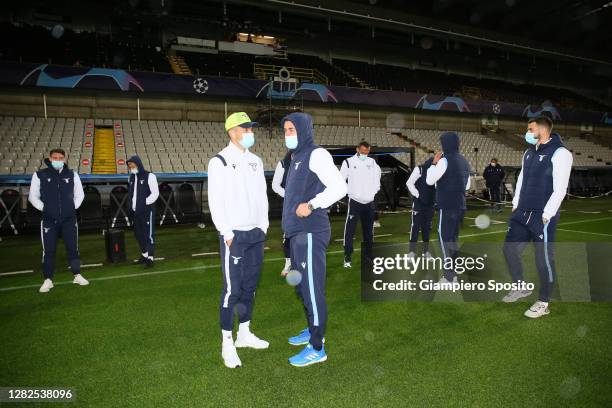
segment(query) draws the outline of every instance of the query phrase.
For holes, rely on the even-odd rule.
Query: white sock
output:
[[[547,307],[549,303],[548,302],[540,301],[539,302]]]
[[[154,260],[154,258],[155,257],[151,256],[146,257],[151,260]]]
[[[246,333],[250,332],[250,321],[246,321],[248,322],[241,323],[240,322],[238,331],[239,333],[241,332]]]
[[[143,253],[141,255],[143,256],[141,257],[148,258],[148,252]]]
[[[289,269],[291,265],[291,258],[285,258],[286,260],[285,265],[285,269]]]
[[[233,336],[232,331],[222,330],[222,339],[223,343],[229,343],[233,344]]]

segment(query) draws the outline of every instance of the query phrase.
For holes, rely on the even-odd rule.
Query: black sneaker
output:
[[[145,258],[144,264],[145,268],[150,268],[154,266],[154,262],[153,260],[149,258]]]
[[[145,264],[147,258],[145,258],[145,257],[141,255],[139,258],[139,259],[133,261],[134,264]]]

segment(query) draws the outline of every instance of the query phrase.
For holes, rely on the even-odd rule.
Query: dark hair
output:
[[[359,143],[358,147],[362,147],[362,146],[366,148],[370,148],[370,144],[367,141],[363,140]]]
[[[63,149],[59,148],[55,148],[50,151],[49,156],[53,155],[54,153],[58,153],[63,155],[65,158],[66,154],[65,151]]]
[[[498,162],[497,158],[493,158],[490,160],[497,163]]]
[[[528,124],[530,123],[534,123],[534,122],[539,126],[543,126],[549,129],[550,131],[553,127],[553,123],[551,119],[547,116],[546,116],[541,115],[536,117],[528,119]]]

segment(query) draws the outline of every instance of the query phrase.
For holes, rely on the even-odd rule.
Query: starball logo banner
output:
[[[612,301],[612,267],[608,259],[612,249],[612,243],[558,243],[548,249],[554,256],[554,262],[546,264],[538,263],[536,258],[539,250],[544,250],[531,243],[520,243],[522,273],[511,276],[506,260],[504,243],[466,243],[457,248],[445,248],[444,255],[439,243],[433,242],[426,252],[421,245],[411,252],[408,243],[402,244],[375,243],[370,247],[363,243],[361,257],[361,301],[499,301],[512,290],[532,291],[535,298],[541,284],[553,284],[553,301]]]

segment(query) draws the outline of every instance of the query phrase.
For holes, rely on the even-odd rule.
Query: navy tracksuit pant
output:
[[[63,239],[71,271],[75,275],[80,273],[80,264],[78,244],[78,224],[75,216],[62,220],[41,220],[41,238],[43,250],[43,255],[42,259],[43,267],[43,274],[45,279],[53,279],[54,274],[55,260],[57,246],[60,236]]]
[[[439,209],[438,236],[440,243],[442,255],[444,259],[451,258],[454,260],[458,251],[458,237],[461,224],[463,220],[464,213],[464,209]],[[456,276],[455,270],[448,268],[444,268],[443,273],[444,277],[451,282]]]
[[[554,286],[555,273],[553,244],[555,240],[557,222],[559,218],[558,214],[545,225],[542,219],[542,211],[526,211],[518,209],[510,215],[508,230],[504,245],[504,253],[513,282],[524,281],[521,254],[529,242],[534,242],[536,267],[539,275],[540,283],[538,300],[548,302]]]
[[[290,258],[290,239],[283,235],[283,247],[285,258]]]
[[[141,253],[148,253],[148,257],[153,257],[155,249],[155,210],[152,205],[151,208],[144,212],[140,213],[133,213],[133,228],[135,237],[139,245]]]
[[[291,237],[291,257],[292,269],[297,270],[303,275],[300,284],[296,286],[296,291],[303,303],[311,337],[310,342],[316,350],[320,350],[325,333],[328,314],[326,299],[326,253],[332,232],[328,231],[313,233],[300,233]]]
[[[423,243],[423,252],[427,252],[428,250],[430,232],[431,230],[433,217],[435,212],[434,207],[415,210],[413,205],[411,219],[410,240],[409,251],[414,253],[418,239],[419,231],[421,232]]]
[[[488,188],[489,192],[489,200],[495,203],[495,206],[499,206],[501,202],[501,185],[499,184],[495,184],[497,185],[493,185]]]
[[[264,256],[265,233],[259,227],[248,231],[242,231],[234,230],[234,238],[229,248],[221,235],[219,236],[220,244],[221,268],[223,276],[223,287],[220,302],[220,317],[221,329],[230,331],[233,329],[234,317],[234,309],[236,310],[240,323],[250,321],[252,316],[256,288],[260,277]]]
[[[375,214],[375,206],[374,202],[363,204],[349,198],[346,221],[345,220],[344,239],[344,249],[345,259],[350,259],[353,252],[353,238],[355,234],[356,226],[358,221],[361,220],[362,234],[363,243],[370,244],[373,242],[373,226]]]

